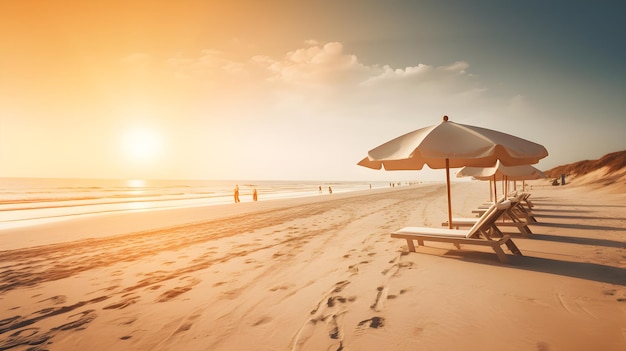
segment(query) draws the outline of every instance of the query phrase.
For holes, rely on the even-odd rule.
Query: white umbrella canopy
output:
[[[494,166],[499,159],[506,166],[510,166],[536,163],[549,154],[544,146],[527,140],[504,133],[484,128],[456,123],[448,121],[448,117],[444,116],[440,124],[419,129],[391,140],[369,151],[367,157],[361,160],[358,165],[374,169],[397,170],[421,170],[425,164],[434,169],[446,168],[446,174],[448,201],[448,222],[452,227],[452,219],[449,172],[449,168],[458,168],[466,166],[481,167]]]
[[[499,159],[504,166],[511,166],[525,164],[534,164],[549,154],[544,146],[512,135],[480,127],[460,124],[449,121],[446,115],[440,124],[423,128],[413,131],[389,141],[369,151],[367,157],[360,161],[357,165],[380,170],[383,166],[387,170],[421,170],[425,164],[434,169],[446,168],[446,159],[449,159],[449,168],[458,168],[466,166],[481,167],[493,166]]]
[[[531,165],[505,166],[498,160],[495,166],[489,167],[462,167],[456,174],[457,177],[466,177],[470,176],[480,180],[530,180],[544,178],[546,177],[544,173]]]
[[[499,180],[504,181],[531,180],[535,179],[546,178],[546,175],[541,171],[531,165],[505,166],[498,160],[495,166],[489,167],[464,167],[459,170],[456,175],[458,177],[466,177],[470,176],[476,179],[493,181],[494,183],[494,199],[497,199],[497,189],[495,185],[495,182]]]

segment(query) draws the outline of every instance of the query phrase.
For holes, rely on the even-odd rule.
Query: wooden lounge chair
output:
[[[520,206],[519,202],[514,202],[510,199],[511,203],[511,207],[507,208],[493,223],[495,227],[493,231],[501,237],[503,236],[498,227],[516,227],[523,237],[528,237],[533,233],[528,226],[529,222],[530,221],[520,218],[519,212],[515,211],[515,206]],[[459,230],[459,228],[472,227],[480,219],[477,217],[452,217],[452,226]],[[442,226],[448,227],[448,221],[442,222]]]
[[[497,240],[493,240],[492,236],[495,227],[494,223],[510,206],[509,200],[492,205],[469,230],[450,229],[423,227],[406,227],[396,231],[390,235],[394,238],[406,239],[409,251],[416,252],[414,241],[423,246],[425,241],[446,242],[452,243],[459,249],[461,244],[487,246],[492,248],[501,262],[506,263],[508,259],[501,246],[505,244],[512,253],[518,255],[523,255],[518,248],[508,235],[504,235]]]
[[[520,220],[523,219],[528,223],[536,223],[537,221],[529,207],[528,209],[523,204],[524,195],[520,195],[512,198],[510,198],[511,204],[511,208],[508,212],[517,216]]]
[[[527,222],[528,223],[536,223],[537,221],[529,207],[527,209],[524,205],[524,200],[529,197],[524,194],[519,194],[515,196],[508,197],[508,200],[511,201],[511,207],[505,215],[505,219],[511,217],[511,221],[515,222],[518,220]],[[480,205],[474,210],[471,212],[479,217],[483,215],[487,210],[492,203],[486,203],[481,205]],[[530,230],[527,228],[528,232]],[[513,220],[514,217],[516,220]]]
[[[522,196],[521,201],[526,204],[526,207],[530,210],[534,205],[530,199],[529,198],[531,194],[529,193],[522,193]]]

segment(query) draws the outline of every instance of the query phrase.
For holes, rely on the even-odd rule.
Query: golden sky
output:
[[[353,1],[304,3],[289,1],[82,1],[9,0],[0,2],[0,177],[180,178],[213,179],[370,179],[419,178],[416,174],[390,175],[355,166],[368,150],[389,139],[415,129],[438,123],[446,113],[453,121],[501,130],[546,145],[551,156],[540,164],[546,168],[623,149],[624,118],[623,51],[613,44],[624,37],[610,18],[613,8],[598,15],[572,5],[557,19],[538,15],[539,2],[530,1],[521,9],[498,6],[468,7],[462,2]],[[598,139],[587,147],[571,141],[571,136],[590,132]],[[593,33],[578,25],[593,22]]]

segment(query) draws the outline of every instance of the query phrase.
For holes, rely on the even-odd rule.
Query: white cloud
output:
[[[274,88],[293,92],[303,88],[308,94],[311,90],[323,93],[331,92],[335,93],[353,95],[359,91],[370,95],[378,91],[385,95],[385,91],[397,89],[401,96],[417,91],[430,97],[434,94],[452,94],[475,93],[485,90],[477,85],[476,78],[466,73],[469,66],[468,62],[459,61],[447,66],[435,66],[421,63],[403,68],[393,68],[388,65],[382,66],[361,64],[356,55],[345,53],[343,45],[339,41],[322,44],[314,40],[308,40],[305,47],[288,52],[279,59],[261,55],[255,56],[246,61],[231,60],[226,53],[214,50],[203,50],[198,57],[185,57],[179,56],[166,60],[176,77],[193,81],[218,82],[220,86],[243,84],[248,89],[267,89],[270,82]]]
[[[457,73],[458,74],[466,74],[465,69],[469,68],[469,64],[466,62],[462,61],[458,61],[450,65],[442,68],[445,70]]]
[[[368,78],[361,83],[365,86],[370,86],[383,83],[387,81],[400,81],[409,78],[413,76],[417,76],[421,74],[425,75],[428,71],[432,71],[434,67],[422,64],[420,64],[417,66],[407,67],[403,69],[394,69],[387,65],[386,65],[380,70],[381,72]]]
[[[469,68],[469,64],[465,62],[457,62],[448,66],[435,66],[423,64],[401,68],[394,69],[387,65],[383,66],[379,71],[375,66],[371,68],[372,75],[362,82],[362,86],[376,86],[387,89],[391,88],[398,89],[404,89],[410,91],[418,91],[422,94],[426,92],[429,97],[434,93],[461,94],[473,91],[482,90],[476,86],[477,82],[472,76],[466,74],[465,70]]]
[[[344,54],[342,43],[334,42],[321,45],[310,41],[311,46],[289,52],[280,60],[272,60],[267,68],[271,74],[269,79],[288,85],[303,86],[325,86],[329,88],[336,88],[348,84],[356,84],[367,74],[368,68],[360,63],[355,55]]]

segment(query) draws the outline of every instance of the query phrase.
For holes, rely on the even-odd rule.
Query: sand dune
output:
[[[622,193],[626,192],[626,150],[610,153],[596,160],[585,160],[569,164],[558,166],[545,172],[547,176],[553,179],[560,179],[563,174],[565,177],[566,185],[580,186],[585,185],[599,191],[614,193]]]
[[[446,216],[444,185],[428,185],[218,207],[95,218],[74,223],[56,223],[32,229],[34,240],[23,231],[0,234],[8,244],[0,252],[0,350],[453,350],[623,350],[626,346],[626,224],[624,195],[597,194],[584,187],[547,187],[538,181],[532,189],[539,224],[531,226],[534,234],[530,239],[511,233],[525,257],[510,256],[512,264],[503,266],[492,251],[478,247],[455,248],[449,244],[434,244],[409,255],[404,240],[390,239],[389,232],[407,225],[439,225]],[[475,205],[488,197],[488,185],[477,181],[452,185],[454,215],[468,215]]]

